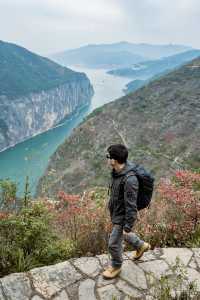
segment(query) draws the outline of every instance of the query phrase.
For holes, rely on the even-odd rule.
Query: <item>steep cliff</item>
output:
[[[89,105],[93,93],[93,89],[87,77],[84,73],[79,73],[63,67],[43,57],[37,55],[19,46],[0,41],[0,134],[0,151],[23,140],[48,129],[58,123],[69,114],[84,106]]]
[[[79,108],[84,106],[89,105],[92,93],[92,89],[89,81],[86,79],[79,82],[71,82],[50,90],[32,94],[18,98],[13,102],[8,102],[8,98],[0,98],[1,115],[0,120],[0,150],[10,146],[34,135],[47,130],[59,122],[65,117]]]
[[[60,189],[70,193],[74,193],[82,191],[87,187],[106,185],[109,174],[105,156],[107,147],[111,144],[116,142],[124,143],[129,147],[130,159],[143,164],[154,172],[157,178],[164,176],[169,173],[174,169],[185,167],[190,168],[200,168],[200,59],[196,59],[189,64],[159,79],[154,81],[137,91],[102,107],[98,109],[87,118],[58,149],[52,157],[48,167],[38,186],[38,194],[44,193],[51,195],[56,194]]]

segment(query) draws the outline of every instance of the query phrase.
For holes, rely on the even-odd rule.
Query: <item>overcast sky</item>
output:
[[[199,36],[200,28],[200,0],[0,0],[0,39],[4,41],[8,41],[16,43],[43,55],[81,46],[92,43],[109,43],[121,41],[127,41],[137,43],[167,44],[165,43],[182,44],[200,48],[200,40]]]

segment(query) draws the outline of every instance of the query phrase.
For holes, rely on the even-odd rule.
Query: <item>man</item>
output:
[[[107,156],[108,164],[112,169],[111,175],[112,179],[112,183],[110,187],[110,199],[108,205],[113,226],[113,228],[109,239],[108,248],[111,255],[111,264],[102,274],[104,278],[110,279],[115,277],[121,272],[122,258],[122,245],[123,239],[127,242],[132,245],[133,249],[136,250],[133,259],[138,259],[142,256],[144,252],[150,249],[150,245],[142,240],[135,234],[131,230],[137,217],[137,197],[139,185],[137,178],[133,172],[134,164],[128,161],[127,162],[128,154],[128,150],[123,144],[111,145],[107,150],[108,152]]]

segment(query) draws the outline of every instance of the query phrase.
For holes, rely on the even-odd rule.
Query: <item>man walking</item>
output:
[[[108,205],[113,226],[108,245],[109,252],[111,255],[111,264],[102,274],[104,278],[111,279],[115,277],[120,273],[122,264],[122,245],[123,239],[127,242],[132,245],[133,249],[136,250],[133,259],[138,259],[142,256],[144,252],[150,249],[150,245],[139,238],[135,233],[130,232],[137,217],[137,199],[139,184],[138,180],[133,171],[135,165],[127,160],[128,156],[128,150],[123,144],[116,144],[111,146],[107,149],[108,153],[107,156],[108,164],[112,169],[111,175],[112,179],[112,183],[110,187],[110,199]]]

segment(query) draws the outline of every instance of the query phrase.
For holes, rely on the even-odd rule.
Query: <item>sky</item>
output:
[[[168,44],[180,44],[200,48],[199,27],[200,29],[200,0],[0,0],[0,40],[16,43],[34,52],[44,55],[78,47],[89,44],[112,43],[122,41],[127,41],[135,43]]]

